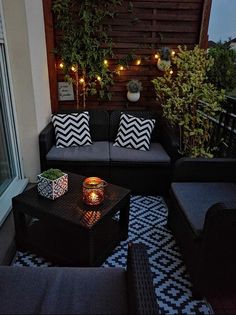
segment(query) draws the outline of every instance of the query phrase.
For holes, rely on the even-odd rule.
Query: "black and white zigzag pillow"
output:
[[[133,116],[129,114],[122,113],[121,115],[119,127],[118,131],[117,136],[113,145],[118,146],[146,151],[149,150],[151,137],[151,134],[155,125],[155,119],[151,119],[139,118]]]
[[[85,111],[81,113],[62,114],[58,114],[52,115],[52,122],[55,129],[56,141],[56,147],[61,148],[74,146],[78,146],[91,145],[92,143],[90,132],[89,123],[89,113]]]

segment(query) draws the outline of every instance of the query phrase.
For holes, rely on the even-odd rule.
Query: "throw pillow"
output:
[[[91,145],[92,143],[90,132],[89,123],[89,112],[85,111],[81,113],[62,114],[58,114],[52,115],[52,122],[55,129],[56,141],[56,147],[61,148],[74,146],[78,146]]]
[[[122,113],[121,115],[119,127],[116,139],[115,140],[114,146],[118,146],[146,151],[149,150],[150,146],[151,134],[155,125],[155,119],[151,119],[139,118],[133,116],[129,114]]]

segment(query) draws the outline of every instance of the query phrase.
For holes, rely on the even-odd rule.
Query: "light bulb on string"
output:
[[[157,52],[154,56],[155,59],[158,59],[159,58],[159,54]]]
[[[80,78],[79,82],[82,84],[84,84],[85,81],[84,78]]]
[[[97,76],[97,80],[100,82],[101,81],[101,77],[99,76]]]
[[[105,66],[108,66],[108,60],[105,59],[103,62]]]
[[[140,65],[141,63],[141,59],[137,59],[136,61],[136,65]]]
[[[73,72],[76,72],[77,70],[75,66],[72,66],[71,69]]]
[[[64,67],[64,63],[62,62],[60,62],[59,67],[61,69],[65,68]]]

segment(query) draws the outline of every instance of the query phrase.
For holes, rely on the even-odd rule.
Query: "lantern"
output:
[[[88,177],[90,178],[86,178],[83,183],[83,201],[88,205],[98,205],[103,202],[104,198],[104,187],[106,186],[106,182],[103,180],[97,177]]]

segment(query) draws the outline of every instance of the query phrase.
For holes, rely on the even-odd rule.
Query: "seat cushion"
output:
[[[212,182],[210,183],[206,182],[188,183],[185,182],[181,183],[172,183],[171,186],[172,191],[178,204],[189,223],[194,232],[198,235],[202,232],[204,224],[205,216],[208,209],[214,204],[220,202],[224,202],[229,201],[236,202],[236,185],[232,183],[226,183],[218,182],[220,183]]]
[[[125,269],[119,268],[71,268],[61,267],[39,268],[2,266],[0,269],[0,313],[3,314],[127,314],[127,301],[126,274]]]
[[[93,162],[93,161],[100,162],[98,161],[104,162],[104,161],[108,162],[109,160],[109,143],[106,141],[98,141],[91,144],[93,145],[87,146],[72,147],[66,148],[58,148],[54,145],[47,154],[46,157],[47,160],[62,161],[80,161]]]
[[[114,147],[112,143],[110,143],[110,157],[112,162],[126,163],[129,162],[133,164],[138,163],[136,164],[145,163],[153,164],[164,163],[169,164],[170,162],[170,158],[160,143],[151,143],[149,151],[145,151],[137,150],[126,148],[115,146]]]

